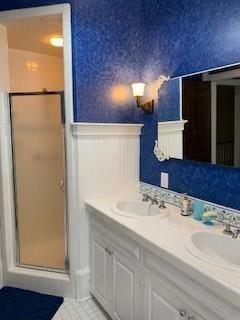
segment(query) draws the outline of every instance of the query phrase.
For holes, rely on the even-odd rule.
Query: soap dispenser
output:
[[[191,201],[188,196],[189,195],[185,194],[183,199],[181,211],[181,215],[184,216],[189,216],[190,214],[190,205]]]

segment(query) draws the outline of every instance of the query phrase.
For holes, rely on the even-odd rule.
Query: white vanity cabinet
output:
[[[94,215],[90,215],[90,239],[91,243],[90,250],[91,286],[91,292],[110,315],[113,320],[239,320],[240,313],[229,304],[226,303],[216,295],[212,293],[200,283],[181,271],[173,264],[171,264],[140,244],[134,237],[128,237],[125,232],[121,232],[121,225],[113,227],[109,225]]]
[[[134,259],[130,257],[126,251],[125,255],[120,252],[123,250],[120,243],[119,247],[111,240],[103,234],[101,235],[96,229],[92,228],[91,229],[91,292],[114,319],[119,320],[139,320],[139,297],[138,299],[139,292],[140,278],[137,264],[134,263]],[[131,252],[131,246],[128,247],[129,251]]]

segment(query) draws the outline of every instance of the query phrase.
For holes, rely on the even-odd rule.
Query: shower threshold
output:
[[[52,267],[37,266],[31,265],[18,263],[17,265],[16,263],[16,267],[27,269],[36,270],[44,271],[55,273],[64,274],[68,274],[69,272],[68,273],[68,268],[64,269],[50,268]]]

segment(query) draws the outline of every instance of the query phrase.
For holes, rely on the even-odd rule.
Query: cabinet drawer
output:
[[[164,286],[162,282],[155,278],[151,277],[151,275],[146,274],[145,278],[144,289],[144,320],[205,320],[195,313],[191,308],[175,295],[171,292]]]
[[[223,313],[227,314],[231,314],[232,311],[226,311],[227,304],[222,311],[222,301],[218,299],[218,297],[211,293],[203,286],[195,281],[185,273],[179,270],[173,265],[164,260],[145,249],[143,251],[143,260],[144,270],[151,275],[164,286],[173,294],[177,297],[179,297],[182,301],[186,302],[190,310],[194,310],[193,315],[195,317],[185,320],[223,320],[230,319],[234,320],[238,319],[238,318],[222,316]]]
[[[111,247],[118,251],[119,253],[132,259],[136,261],[140,261],[140,251],[141,253],[140,247],[137,243],[123,234],[118,232],[117,230],[111,229],[111,232],[108,228],[108,225],[106,224],[101,223],[95,220],[91,219],[91,232],[97,233],[104,237],[109,245]]]

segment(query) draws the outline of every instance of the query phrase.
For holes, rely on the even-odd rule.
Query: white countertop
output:
[[[185,239],[193,232],[202,231],[213,232],[222,234],[223,226],[219,225],[211,226],[207,226],[202,223],[197,221],[191,217],[184,217],[180,215],[180,209],[171,205],[167,205],[171,210],[170,215],[164,218],[142,219],[131,218],[118,215],[111,209],[113,202],[120,199],[119,197],[109,198],[90,200],[85,203],[90,212],[96,215],[107,223],[111,228],[111,225],[146,248],[184,272],[189,276],[212,291],[223,299],[236,306],[240,307],[240,272],[225,269],[207,263],[191,254],[186,248],[184,244]],[[122,201],[126,197],[121,197]],[[240,254],[238,251],[236,254]]]

